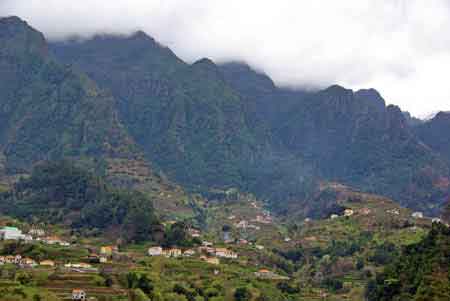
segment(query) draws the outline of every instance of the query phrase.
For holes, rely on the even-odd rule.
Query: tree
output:
[[[238,288],[237,288],[234,294],[234,297],[236,301],[246,301],[251,300],[252,296],[251,292],[250,291],[247,287],[240,287]]]
[[[166,240],[165,244],[168,246],[180,246],[187,247],[192,245],[192,242],[188,234],[188,230],[186,224],[183,222],[175,222],[177,223],[173,224],[167,232],[166,236]]]

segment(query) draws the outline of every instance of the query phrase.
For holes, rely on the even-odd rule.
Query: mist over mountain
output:
[[[206,193],[213,188],[238,188],[268,200],[275,207],[282,208],[285,202],[305,202],[310,198],[321,181],[335,181],[366,191],[387,195],[410,207],[430,212],[439,212],[449,195],[449,168],[446,145],[448,141],[434,143],[424,138],[398,107],[386,104],[380,93],[373,89],[354,91],[335,85],[317,92],[279,88],[266,74],[255,71],[244,63],[217,64],[206,58],[191,64],[185,63],[169,49],[141,31],[128,36],[105,34],[85,40],[75,40],[47,43],[42,35],[16,17],[1,19],[0,40],[4,54],[1,58],[3,83],[1,102],[3,118],[1,147],[3,151],[5,171],[10,174],[29,170],[34,162],[50,158],[73,157],[88,157],[109,162],[120,157],[160,169],[170,180],[181,184],[190,190]]]

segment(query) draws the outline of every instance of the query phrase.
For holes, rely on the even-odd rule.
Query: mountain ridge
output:
[[[117,129],[130,142],[117,142],[116,146],[137,148],[129,154],[143,154],[140,158],[165,173],[172,180],[194,191],[205,192],[212,188],[235,188],[256,193],[259,197],[271,200],[272,204],[308,199],[318,182],[324,180],[336,181],[368,192],[381,193],[398,200],[404,205],[427,211],[439,210],[449,193],[449,166],[440,154],[420,140],[399,107],[388,105],[374,88],[355,91],[335,85],[316,92],[278,88],[268,76],[240,62],[218,65],[208,59],[202,59],[192,64],[185,63],[171,51],[143,32],[138,32],[129,36],[99,35],[87,40],[56,42],[49,44],[50,56],[77,74],[88,74],[80,85],[95,95],[109,97],[108,106]],[[88,116],[98,122],[93,116],[84,111],[80,116]],[[50,79],[44,77],[43,84],[47,85]],[[83,107],[78,107],[75,112],[82,112]],[[93,148],[94,140],[87,145]],[[63,66],[53,62],[59,69]],[[93,129],[102,129],[100,124]]]

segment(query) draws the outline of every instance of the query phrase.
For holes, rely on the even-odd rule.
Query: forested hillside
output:
[[[428,235],[419,243],[405,247],[401,254],[389,265],[385,268],[384,272],[377,275],[375,280],[368,285],[367,294],[368,300],[378,301],[397,300],[421,300],[426,301],[450,300],[450,231],[448,227],[440,223],[434,224]]]
[[[154,211],[152,202],[145,194],[135,191],[114,189],[106,183],[102,178],[98,177],[78,166],[72,161],[62,161],[41,163],[34,168],[30,177],[20,180],[11,190],[0,195],[0,210],[3,214],[34,222],[45,222],[55,224],[65,224],[80,231],[92,229],[98,229],[102,231],[110,229],[118,229],[121,237],[126,241],[145,241],[158,239],[162,241],[164,232]]]
[[[0,19],[0,146],[5,158],[6,169],[11,172],[30,169],[31,164],[40,160],[69,156],[74,157],[90,156],[95,157],[119,157],[132,158],[136,156],[136,147],[124,129],[117,115],[113,98],[98,88],[94,82],[70,68],[60,65],[51,59],[44,36],[30,27],[26,23],[15,17]]]
[[[251,192],[283,208],[283,202],[305,201],[312,197],[320,181],[335,181],[366,191],[387,195],[410,207],[434,213],[439,212],[449,195],[449,166],[444,146],[438,146],[417,133],[400,109],[394,106],[387,106],[378,92],[372,89],[354,92],[336,85],[317,92],[296,91],[277,87],[270,78],[239,62],[219,66],[205,58],[190,65],[179,59],[173,52],[142,32],[127,36],[100,35],[88,40],[74,40],[52,43],[48,51],[44,37],[18,18],[4,18],[0,27],[2,48],[2,126],[0,132],[0,142],[3,152],[0,161],[4,173],[28,172],[33,164],[41,160],[68,157],[91,160],[96,168],[106,173],[114,172],[120,176],[108,178],[115,183],[128,186],[141,182],[153,182],[152,166],[166,174],[169,180],[180,183],[192,191],[207,192],[213,188],[227,189],[232,187]],[[152,187],[159,186],[157,178]]]
[[[207,190],[211,187],[238,187],[274,201],[304,199],[310,196],[317,180],[324,179],[346,183],[366,191],[386,194],[399,200],[406,205],[424,210],[438,211],[448,192],[448,186],[441,185],[449,175],[448,165],[439,156],[423,145],[410,129],[406,119],[398,108],[386,105],[378,92],[372,89],[355,92],[337,86],[315,93],[276,88],[271,79],[243,64],[233,63],[218,66],[206,59],[187,66],[168,49],[163,47],[141,31],[130,37],[116,36],[99,36],[87,41],[75,41],[52,44],[52,50],[61,61],[69,63],[86,72],[106,89],[110,89],[120,101],[120,110],[123,121],[134,137],[144,148],[149,158],[175,179],[188,186]]]

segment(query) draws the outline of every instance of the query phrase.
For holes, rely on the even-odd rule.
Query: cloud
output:
[[[330,0],[230,0],[226,1],[218,0],[88,0],[0,0],[0,15],[18,15],[43,32],[50,39],[61,39],[75,34],[87,37],[100,32],[129,33],[140,28],[169,47],[188,63],[205,56],[220,62],[231,60],[242,60],[267,73],[280,85],[299,87],[322,87],[336,83],[353,88],[373,87],[378,89],[389,103],[394,103],[418,116],[432,111],[450,109],[450,89],[445,75],[450,67],[450,3],[446,0],[346,0],[342,1]]]

